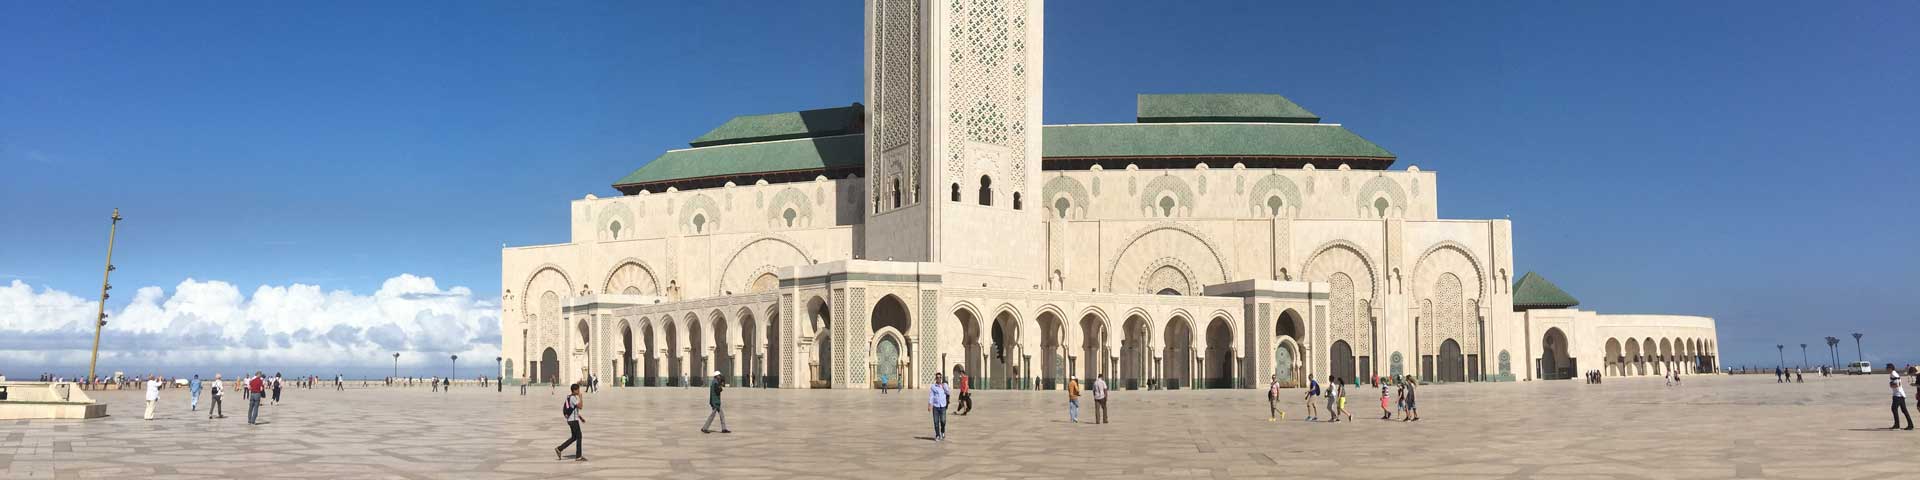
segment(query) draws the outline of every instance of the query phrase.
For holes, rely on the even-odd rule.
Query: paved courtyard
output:
[[[561,394],[533,387],[526,396],[467,387],[433,394],[423,387],[289,390],[279,406],[265,407],[266,426],[246,426],[244,405],[236,401],[223,421],[187,411],[183,390],[167,391],[158,420],[142,421],[139,392],[104,392],[111,417],[88,421],[11,421],[0,424],[0,476],[7,478],[553,478],[1004,478],[1225,477],[1406,478],[1920,478],[1920,432],[1878,430],[1890,424],[1883,377],[1836,377],[1795,385],[1774,385],[1771,376],[1692,377],[1670,389],[1657,379],[1622,379],[1595,386],[1576,381],[1430,386],[1421,391],[1422,422],[1378,421],[1377,399],[1349,401],[1356,422],[1305,423],[1298,390],[1289,390],[1286,422],[1268,423],[1262,390],[1115,392],[1111,425],[1068,424],[1061,392],[977,392],[975,413],[950,419],[950,442],[932,443],[923,392],[729,390],[726,398],[732,435],[698,433],[706,414],[704,389],[607,389],[588,397],[587,462],[555,461],[550,450],[567,435],[559,413]]]

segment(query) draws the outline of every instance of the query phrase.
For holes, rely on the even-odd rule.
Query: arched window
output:
[[[892,203],[892,208],[896,209],[901,207],[900,179],[896,178],[892,180],[891,192],[890,192]]]
[[[961,201],[960,185],[957,182],[951,185],[951,197],[950,201],[957,202]]]
[[[1022,210],[1021,192],[1014,192],[1012,195],[1012,208],[1015,210]]]
[[[609,230],[613,239],[617,240],[623,227],[619,221],[612,221],[609,226]]]
[[[1176,205],[1175,200],[1170,196],[1168,197],[1163,197],[1159,200],[1158,205],[1162,211],[1163,217],[1172,217],[1172,211]]]
[[[706,220],[704,214],[696,214],[692,220],[692,225],[695,229],[695,233],[702,233]]]
[[[1071,202],[1065,197],[1060,197],[1054,203],[1054,208],[1057,212],[1059,218],[1066,218],[1071,207]]]
[[[787,227],[791,227],[794,225],[794,221],[797,216],[797,212],[790,207],[783,212],[782,217],[785,221]]]
[[[1269,216],[1279,216],[1284,203],[1280,197],[1276,196],[1271,196],[1266,203],[1269,209]]]
[[[1375,199],[1373,206],[1380,218],[1386,218],[1388,209],[1390,205],[1387,199],[1383,197]]]
[[[980,185],[978,193],[978,201],[979,205],[988,206],[992,206],[992,198],[991,177],[983,175],[980,180]]]

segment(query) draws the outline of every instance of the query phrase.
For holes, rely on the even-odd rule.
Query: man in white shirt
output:
[[[155,407],[159,397],[159,391],[161,383],[158,379],[157,375],[150,375],[145,385],[146,393],[146,407],[144,417],[145,420],[153,420],[154,416]]]
[[[1892,395],[1892,411],[1894,423],[1889,429],[1900,429],[1900,419],[1905,416],[1907,425],[1904,430],[1914,430],[1914,425],[1906,403],[1906,396],[1899,372],[1894,369],[1894,365],[1890,363],[1886,366],[1889,372],[1889,384]]]
[[[1104,372],[1097,376],[1092,388],[1092,395],[1094,399],[1096,408],[1095,423],[1100,424],[1108,423],[1107,405],[1108,395],[1108,386],[1104,379]]]

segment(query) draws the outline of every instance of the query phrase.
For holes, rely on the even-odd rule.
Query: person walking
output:
[[[1284,419],[1285,413],[1279,410],[1277,406],[1280,393],[1280,387],[1277,381],[1277,374],[1270,377],[1270,384],[1267,394],[1267,398],[1269,402],[1269,421],[1273,422]]]
[[[1343,386],[1342,379],[1338,377],[1330,377],[1330,381],[1325,388],[1324,393],[1326,400],[1326,409],[1331,417],[1326,421],[1331,422],[1338,422],[1340,419],[1340,411],[1338,405],[1340,392]]]
[[[959,401],[954,410],[955,414],[963,416],[969,414],[972,408],[972,403],[970,393],[970,375],[966,370],[962,369],[956,381],[959,395]]]
[[[1914,424],[1907,406],[1907,397],[1901,379],[1900,373],[1894,369],[1893,364],[1889,363],[1887,367],[1889,374],[1889,386],[1892,392],[1892,411],[1894,422],[1890,429],[1900,429],[1900,421],[1903,416],[1907,419],[1905,430],[1914,430]]]
[[[159,399],[160,382],[157,375],[149,375],[148,379],[145,384],[145,407],[144,419],[149,421],[154,419],[154,413],[156,405]]]
[[[1068,408],[1070,421],[1074,423],[1079,423],[1078,419],[1079,405],[1078,400],[1080,396],[1080,387],[1077,381],[1077,376],[1070,376],[1066,386],[1068,401]]]
[[[209,392],[211,399],[209,414],[209,419],[220,418],[225,418],[222,410],[223,398],[225,391],[225,386],[221,375],[217,373],[209,387]]]
[[[1390,420],[1394,413],[1388,408],[1389,402],[1389,397],[1390,385],[1380,385],[1380,407],[1383,413],[1381,420]]]
[[[949,391],[943,374],[936,373],[933,385],[929,387],[928,411],[932,414],[933,430],[933,441],[938,442],[944,441],[946,426],[946,412],[948,405]]]
[[[1343,383],[1338,391],[1338,415],[1345,416],[1347,421],[1352,421],[1352,416],[1347,407],[1348,400],[1350,396],[1347,392],[1347,386]],[[1355,388],[1358,388],[1357,379]]]
[[[247,379],[246,387],[248,398],[248,425],[257,425],[260,405],[264,395],[266,387],[266,381],[263,372],[258,371]]]
[[[1400,377],[1396,376],[1392,379],[1396,386],[1396,408],[1401,418],[1407,418],[1407,385]]]
[[[1419,417],[1417,411],[1416,401],[1417,383],[1412,375],[1408,374],[1403,383],[1405,392],[1404,401],[1407,415],[1402,421],[1418,421]]]
[[[880,393],[885,394],[887,393],[888,379],[888,374],[882,373],[879,377],[879,385]]]
[[[283,377],[278,371],[271,381],[272,399],[272,404],[277,405],[280,399],[281,393],[283,386]]]
[[[710,414],[701,430],[702,433],[712,433],[710,428],[715,418],[719,417],[721,428],[720,433],[731,433],[727,426],[724,416],[721,397],[724,386],[724,376],[717,370],[712,373],[713,377],[709,384],[709,403],[711,410]]]
[[[1100,373],[1097,377],[1093,385],[1093,394],[1096,410],[1096,424],[1104,424],[1109,422],[1108,415],[1108,399],[1109,395],[1108,386],[1104,378],[1104,373]]]
[[[1321,393],[1320,385],[1316,378],[1310,377],[1307,391],[1304,398],[1308,412],[1304,420],[1307,421],[1313,421],[1317,420],[1316,403]]]
[[[194,374],[189,384],[190,402],[190,411],[197,411],[197,407],[202,391],[202,383],[198,375]]]
[[[583,454],[583,448],[584,444],[581,427],[585,420],[581,413],[584,408],[584,401],[579,383],[570,384],[570,392],[563,401],[563,416],[567,421],[571,437],[554,449],[557,460],[564,459],[562,452],[570,445],[575,448],[574,461],[587,461]]]

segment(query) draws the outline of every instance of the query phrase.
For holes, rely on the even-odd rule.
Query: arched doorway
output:
[[[681,354],[681,348],[682,342],[678,334],[680,329],[672,317],[662,317],[663,331],[667,349],[665,353],[667,370],[661,374],[666,377],[665,386],[684,386],[683,374],[687,371],[683,369]]]
[[[1277,353],[1274,371],[1280,378],[1283,385],[1296,386],[1304,385],[1305,371],[1305,364],[1300,343],[1306,338],[1305,324],[1300,314],[1292,308],[1281,311],[1273,331],[1279,337],[1275,344],[1289,349],[1289,362],[1280,362]]]
[[[1107,346],[1108,334],[1105,330],[1105,324],[1101,318],[1094,314],[1086,314],[1080,322],[1081,340],[1082,350],[1079,365],[1084,384],[1090,385],[1093,380],[1106,371],[1105,366],[1109,354]]]
[[[643,319],[640,335],[644,348],[640,357],[643,363],[642,386],[659,386],[660,366],[656,356],[658,352],[658,345],[655,340],[654,330],[652,324]]]
[[[765,372],[762,364],[764,344],[764,340],[760,335],[759,326],[751,312],[743,310],[740,316],[739,332],[742,347],[740,352],[742,369],[740,373],[742,386],[756,387],[762,385]]]
[[[1620,376],[1624,375],[1624,363],[1622,346],[1617,338],[1610,338],[1605,345],[1604,371],[1607,376]]]
[[[1118,382],[1113,388],[1136,389],[1146,385],[1151,361],[1150,348],[1148,339],[1149,333],[1148,321],[1143,316],[1135,315],[1129,317],[1122,325],[1122,336]]]
[[[763,362],[766,370],[763,374],[765,379],[765,386],[771,388],[779,388],[782,380],[781,361],[782,344],[780,333],[783,320],[777,311],[768,312],[768,318],[764,340],[766,353]]]
[[[1441,344],[1438,358],[1439,380],[1446,382],[1462,382],[1466,381],[1464,358],[1459,343],[1449,337]]]
[[[978,388],[978,381],[982,371],[982,363],[986,352],[983,344],[982,327],[979,320],[971,310],[961,309],[954,312],[961,327],[961,335],[964,359],[956,365],[956,372],[949,372],[948,382],[953,383],[958,383],[959,372],[963,372],[970,377],[969,382],[969,388]]]
[[[628,323],[622,319],[620,326],[622,341],[622,348],[620,354],[619,367],[616,373],[619,377],[619,386],[634,386],[634,371],[636,366],[634,350],[634,333]]]
[[[1050,390],[1063,383],[1066,375],[1064,337],[1064,328],[1059,317],[1052,312],[1043,312],[1039,317],[1037,323],[1041,331],[1040,369],[1038,373],[1038,388]]]
[[[720,371],[723,379],[728,379],[726,384],[736,385],[740,384],[737,378],[736,355],[733,349],[734,342],[729,336],[729,324],[721,313],[715,311],[708,320],[711,330],[714,347],[712,356],[713,360],[713,368],[702,372],[702,376],[709,376],[707,381],[711,381],[712,371]]]
[[[879,388],[897,388],[902,384],[900,363],[902,348],[894,335],[890,333],[880,337],[875,348],[876,368],[878,375],[873,379]],[[883,378],[887,383],[879,383]]]
[[[1160,362],[1161,377],[1166,389],[1189,388],[1193,386],[1192,364],[1194,360],[1193,333],[1186,317],[1176,315],[1168,320],[1163,332],[1162,342],[1163,346]]]
[[[831,388],[833,377],[832,317],[827,304],[823,301],[816,297],[810,304],[809,310],[812,314],[815,335],[814,342],[815,357],[813,361],[814,365],[810,369],[813,375],[810,385],[813,388]]]
[[[539,383],[559,383],[559,366],[557,353],[554,348],[549,347],[544,350],[539,365],[540,370]]]
[[[1225,317],[1215,317],[1209,324],[1207,331],[1207,346],[1205,365],[1208,388],[1234,388],[1238,386],[1235,369],[1237,362],[1234,346],[1234,335]]]
[[[1641,352],[1638,339],[1629,338],[1625,344],[1625,348],[1624,353],[1626,365],[1626,371],[1623,375],[1645,375],[1645,366],[1641,357]]]
[[[577,334],[576,341],[572,346],[575,353],[575,360],[572,364],[578,367],[578,372],[568,372],[576,375],[576,382],[585,382],[590,374],[590,363],[584,360],[593,358],[591,331],[588,323],[583,320],[576,323]]]
[[[1355,370],[1355,359],[1351,345],[1344,340],[1335,341],[1330,350],[1330,357],[1331,367],[1329,373],[1329,379],[1336,377],[1351,384]]]
[[[701,319],[690,313],[685,316],[685,324],[689,341],[690,351],[688,355],[688,363],[690,367],[687,378],[688,386],[707,386],[707,378],[711,373],[710,362],[708,358],[709,352],[707,348],[710,329],[702,325]]]
[[[1290,337],[1283,337],[1277,344],[1275,348],[1273,370],[1275,378],[1280,385],[1289,387],[1298,386],[1296,382],[1299,377],[1295,369],[1295,360],[1299,357],[1297,346]]]
[[[876,342],[873,346],[874,374],[870,380],[877,385],[883,374],[893,388],[905,388],[908,384],[904,375],[909,372],[912,355],[903,339],[911,334],[911,314],[902,299],[893,295],[885,295],[876,303],[871,313],[869,328]]]
[[[1020,333],[1017,320],[1011,312],[1003,311],[995,317],[990,333],[993,346],[988,359],[988,372],[984,372],[981,385],[999,389],[1021,388],[1020,345]]]
[[[1540,378],[1547,380],[1568,379],[1573,378],[1576,367],[1573,360],[1569,355],[1568,346],[1568,340],[1562,331],[1556,327],[1548,330],[1543,337],[1542,346],[1542,355],[1540,359]]]

